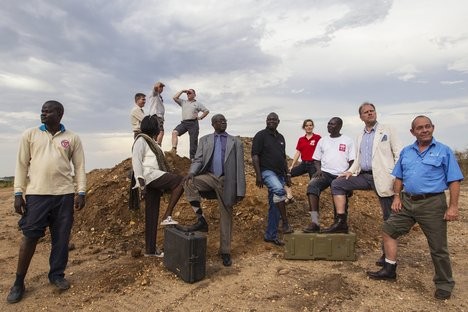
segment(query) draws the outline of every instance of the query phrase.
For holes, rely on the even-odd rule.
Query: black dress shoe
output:
[[[383,255],[374,263],[378,266],[383,267],[385,262],[385,254],[381,254]]]
[[[9,293],[7,297],[7,302],[10,303],[16,303],[22,300],[25,291],[25,287],[24,284],[22,285],[13,285],[13,287],[11,288]]]
[[[316,233],[320,232],[320,226],[313,222],[308,226],[309,227],[303,229],[303,232],[306,233]]]
[[[267,242],[272,243],[278,246],[284,246],[285,244],[284,242],[277,238],[273,239],[268,239],[264,238],[264,241]]]
[[[221,254],[222,261],[224,266],[231,266],[232,264],[232,262],[230,254],[226,253],[222,253],[224,254]]]
[[[51,283],[56,286],[59,290],[66,290],[70,288],[70,284],[65,278],[61,277],[58,278],[53,280],[52,279]]]
[[[198,219],[197,223],[187,227],[177,227],[180,229],[186,232],[192,232],[197,231],[204,232],[208,232],[208,225],[205,219],[203,218],[199,218],[201,219]]]
[[[437,289],[434,294],[434,297],[439,300],[445,300],[450,299],[451,295],[451,293],[452,292],[441,289]]]
[[[396,270],[397,264],[391,264],[387,262],[385,262],[383,267],[381,270],[374,272],[369,272],[368,270],[367,274],[369,278],[377,280],[382,280],[395,281],[396,279]]]

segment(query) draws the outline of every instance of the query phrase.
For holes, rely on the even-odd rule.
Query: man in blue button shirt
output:
[[[433,280],[436,286],[435,298],[442,300],[449,299],[455,283],[452,277],[452,272],[447,243],[447,221],[453,221],[458,219],[458,202],[460,190],[460,181],[463,180],[463,176],[452,150],[447,146],[436,141],[433,137],[434,126],[429,118],[425,116],[417,116],[412,123],[411,133],[416,137],[416,142],[403,149],[392,173],[395,177],[394,188],[395,195],[392,205],[393,213],[383,226],[383,238],[386,258],[383,268],[376,272],[366,272],[371,279],[386,280],[396,280],[397,238],[402,235],[408,233],[417,221],[427,239],[435,271]],[[450,197],[448,207],[444,191],[449,189]]]

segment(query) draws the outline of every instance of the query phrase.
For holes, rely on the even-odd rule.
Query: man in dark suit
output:
[[[215,114],[211,120],[215,132],[202,137],[199,141],[196,153],[188,174],[185,179],[184,187],[187,200],[191,205],[199,220],[193,225],[184,229],[187,231],[208,231],[208,225],[202,211],[200,203],[201,199],[200,192],[204,193],[208,192],[215,193],[217,198],[220,212],[220,252],[224,267],[232,265],[231,256],[232,210],[234,205],[244,198],[246,186],[244,168],[244,158],[243,145],[239,138],[230,135],[226,133],[227,123],[226,118],[220,114]]]

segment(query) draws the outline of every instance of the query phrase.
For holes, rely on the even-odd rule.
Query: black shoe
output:
[[[369,278],[377,280],[382,280],[395,281],[396,279],[396,270],[397,264],[391,264],[387,262],[385,262],[383,267],[381,270],[374,272],[369,272],[368,270],[367,274]]]
[[[267,242],[272,243],[278,246],[284,246],[285,244],[284,242],[277,238],[273,239],[268,239],[264,238],[264,241]]]
[[[285,234],[290,234],[294,232],[293,228],[290,226],[288,225],[290,224],[284,224],[282,228],[282,233]]]
[[[194,224],[190,226],[182,228],[183,231],[188,232],[200,231],[201,232],[208,232],[208,225],[205,219],[203,218],[199,218],[197,222],[197,223]]]
[[[383,255],[374,263],[378,266],[383,267],[385,262],[385,254],[381,254]]]
[[[231,266],[232,264],[232,262],[230,254],[226,253],[222,253],[221,255],[222,261],[224,266]]]
[[[70,288],[70,284],[65,278],[61,277],[60,277],[56,279],[51,281],[52,284],[56,286],[59,290],[66,290]]]
[[[347,234],[348,232],[348,227],[347,222],[343,219],[337,218],[337,221],[328,228],[323,229],[321,232],[322,233],[343,233]]]
[[[10,303],[16,303],[22,300],[25,291],[25,287],[24,284],[22,285],[13,285],[13,287],[11,288],[9,293],[7,297],[7,302]]]
[[[445,300],[450,299],[451,295],[451,293],[452,292],[441,289],[437,289],[434,294],[434,297],[439,300]]]
[[[313,222],[308,226],[309,227],[303,229],[303,232],[306,233],[316,233],[320,232],[320,226]]]

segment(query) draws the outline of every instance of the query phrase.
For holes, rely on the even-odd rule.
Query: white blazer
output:
[[[373,177],[377,193],[381,197],[386,197],[394,195],[393,188],[394,177],[391,174],[396,162],[397,162],[402,146],[400,141],[398,138],[394,129],[388,126],[378,123],[377,125],[373,143],[372,158],[372,165]],[[363,136],[363,132],[357,137],[357,147],[356,145],[357,154],[356,159],[348,171],[356,175],[361,171],[360,164],[360,148]]]

